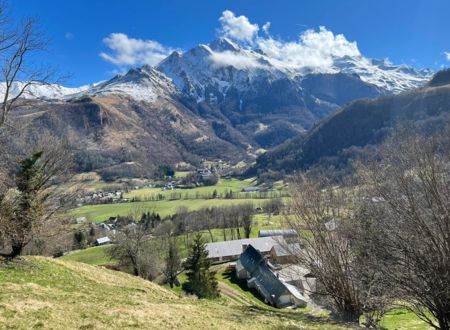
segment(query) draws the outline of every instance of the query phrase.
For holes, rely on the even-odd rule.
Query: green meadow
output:
[[[261,205],[268,199],[200,199],[198,200],[181,200],[169,201],[165,200],[161,201],[135,202],[110,204],[90,205],[79,207],[69,212],[69,216],[74,217],[85,217],[92,222],[102,222],[106,220],[110,217],[114,217],[119,215],[124,216],[143,213],[144,212],[152,212],[159,213],[162,218],[176,213],[179,207],[185,207],[191,210],[197,210],[202,208],[211,207],[227,206],[232,205],[253,202],[256,206]]]

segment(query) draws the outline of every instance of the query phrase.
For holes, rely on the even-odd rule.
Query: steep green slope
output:
[[[49,329],[123,329],[128,328],[153,329],[344,329],[345,327],[332,324],[323,318],[312,315],[304,311],[279,311],[272,309],[246,305],[225,297],[215,301],[199,300],[192,298],[182,298],[168,290],[153,283],[121,273],[80,263],[36,257],[29,257],[14,263],[0,266],[0,327],[18,329],[44,328]]]

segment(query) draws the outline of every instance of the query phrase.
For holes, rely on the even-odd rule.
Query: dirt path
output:
[[[236,290],[232,288],[226,284],[222,282],[219,282],[219,287],[221,295],[229,298],[234,301],[246,306],[251,306],[253,305],[251,301],[249,299],[242,295]]]

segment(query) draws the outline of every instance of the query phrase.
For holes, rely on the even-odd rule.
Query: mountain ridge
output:
[[[371,148],[381,143],[394,130],[399,126],[414,125],[416,130],[433,131],[445,128],[445,124],[450,121],[450,81],[448,71],[444,74],[437,74],[426,86],[399,94],[386,96],[375,99],[357,100],[350,103],[323,120],[305,135],[300,135],[269,151],[258,158],[255,165],[248,174],[254,175],[258,173],[263,175],[272,171],[283,171],[291,173],[297,170],[305,170],[315,166],[330,167],[347,167],[351,161]]]
[[[22,120],[39,132],[72,133],[75,146],[85,142],[86,150],[77,147],[79,159],[101,158],[94,161],[98,166],[84,165],[79,167],[110,173],[109,167],[116,168],[134,161],[146,177],[156,166],[164,164],[175,164],[182,161],[198,164],[200,159],[222,158],[234,164],[242,160],[248,163],[253,161],[257,152],[274,147],[309,130],[320,120],[355,99],[380,97],[425,84],[429,73],[402,66],[395,66],[387,61],[372,61],[361,56],[334,58],[335,64],[341,68],[320,72],[311,68],[291,68],[268,56],[262,50],[245,48],[225,38],[220,38],[208,44],[201,44],[183,53],[175,51],[154,68],[147,65],[131,69],[106,81],[73,89],[49,85],[34,85],[25,97],[32,101],[26,108],[16,113],[15,120]],[[364,75],[376,82],[380,79],[389,86],[375,84],[362,79]],[[126,173],[125,168],[118,173]]]

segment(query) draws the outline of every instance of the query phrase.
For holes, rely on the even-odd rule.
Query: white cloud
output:
[[[264,33],[269,34],[269,30],[271,25],[271,22],[266,22],[262,27],[262,31],[263,29]]]
[[[447,60],[450,61],[450,52],[444,52],[445,55]]]
[[[335,58],[346,56],[361,56],[356,42],[349,42],[343,34],[335,34],[324,27],[320,27],[319,30],[308,29],[300,34],[297,41],[286,41],[273,38],[270,33],[271,22],[266,22],[261,29],[264,34],[258,35],[259,29],[258,24],[250,22],[246,16],[236,16],[231,10],[225,10],[219,20],[221,24],[220,32],[225,36],[233,39],[239,42],[245,46],[249,46],[260,49],[265,53],[272,64],[280,68],[291,69],[301,69],[306,67],[326,71],[332,67]],[[227,63],[234,66],[255,67],[262,67],[261,61],[256,57],[240,58],[230,53],[220,55],[216,54],[211,58],[222,65]],[[238,60],[242,60],[244,64],[240,64]]]
[[[162,45],[159,42],[151,40],[146,40],[130,38],[125,34],[121,33],[113,33],[103,39],[103,43],[112,51],[109,53],[103,52],[99,54],[101,58],[116,65],[121,66],[138,65],[143,64],[156,65],[173,51],[173,49]]]
[[[320,27],[318,31],[309,29],[300,34],[298,41],[291,42],[287,42],[275,39],[270,36],[263,38],[257,38],[256,43],[259,48],[270,58],[274,60],[274,63],[283,66],[287,68],[300,69],[304,67],[308,67],[325,69],[330,68],[333,63],[333,58],[347,56],[359,56],[361,55],[358,49],[356,42],[350,42],[341,34],[335,35],[324,27]]]
[[[236,16],[233,12],[229,10],[225,10],[219,20],[221,27],[220,31],[223,36],[229,37],[236,40],[246,42],[251,44],[259,30],[258,24],[252,24],[246,16]]]

